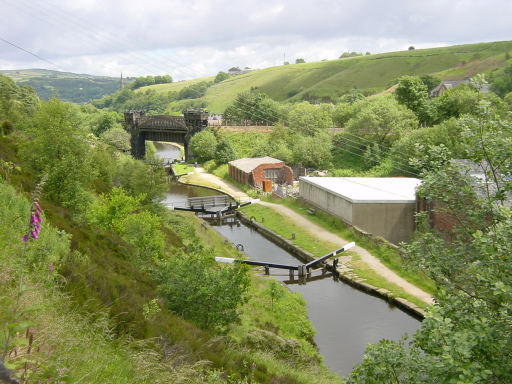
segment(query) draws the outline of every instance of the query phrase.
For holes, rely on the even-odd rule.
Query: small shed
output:
[[[249,185],[259,188],[263,188],[263,180],[270,180],[274,183],[281,184],[293,184],[293,170],[282,161],[271,157],[265,156],[267,157],[251,158],[244,158],[232,161],[228,163],[228,169],[230,177],[242,184]]]
[[[356,177],[299,177],[299,195],[301,199],[314,206],[342,219],[346,223],[358,228],[375,236],[380,236],[395,244],[409,240],[415,228],[414,215],[416,211],[416,189],[420,184],[420,180],[415,178],[378,178]]]

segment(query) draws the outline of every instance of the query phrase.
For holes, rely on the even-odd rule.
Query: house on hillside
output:
[[[430,96],[431,98],[440,97],[446,92],[446,90],[454,88],[462,84],[467,84],[471,83],[469,78],[465,78],[464,80],[444,80],[430,92]],[[479,91],[484,92],[489,92],[489,84],[483,84],[481,90]]]
[[[282,161],[271,157],[265,156],[267,157],[253,158],[244,158],[232,161],[228,163],[229,176],[241,184],[247,185],[251,185],[258,188],[263,188],[263,184],[264,180],[269,180],[276,184],[284,184],[293,185],[293,170]]]
[[[379,236],[394,244],[398,244],[403,241],[408,241],[415,229],[415,215],[417,208],[416,188],[420,185],[420,180],[415,178],[382,178],[360,177],[299,177],[299,198],[311,205],[340,218],[346,223],[374,236]]]

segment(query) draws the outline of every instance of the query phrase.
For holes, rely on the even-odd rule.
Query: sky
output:
[[[119,77],[122,71],[124,77],[135,76],[169,74],[176,80],[215,75],[219,71],[225,71],[234,66],[255,69],[295,62],[296,58],[304,58],[307,62],[336,59],[345,51],[377,53],[404,50],[410,46],[424,48],[481,42],[512,40],[512,0],[308,0],[260,0],[256,1],[198,0],[0,0],[0,69],[43,68],[70,72]]]

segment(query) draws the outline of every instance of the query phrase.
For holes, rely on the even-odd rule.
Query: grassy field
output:
[[[512,41],[483,43],[437,48],[395,52],[310,63],[271,67],[232,77],[209,88],[204,98],[210,112],[222,113],[238,93],[255,88],[279,101],[292,101],[301,99],[320,100],[331,100],[355,87],[368,94],[383,91],[398,77],[404,75],[412,75],[433,74],[443,79],[460,79],[483,72],[485,73],[505,65],[505,53],[512,51]],[[210,78],[202,78],[178,83],[150,86],[160,92],[178,89]]]
[[[182,81],[165,84],[160,84],[144,87],[142,87],[137,91],[149,89],[155,90],[158,93],[166,93],[172,91],[178,92],[185,87],[204,81],[213,81],[215,77],[211,76],[212,77],[205,77]]]

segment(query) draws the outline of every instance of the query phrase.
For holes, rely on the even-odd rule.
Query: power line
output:
[[[353,148],[363,151],[362,149],[357,146],[359,143],[360,144],[358,141],[351,139],[347,137],[343,137],[344,143],[346,145],[348,145]],[[399,160],[400,159],[394,159],[395,164],[397,164],[403,167],[407,168],[411,168],[409,164]],[[404,169],[397,166],[395,166],[395,168],[404,172],[417,176],[417,174],[409,170]],[[380,155],[389,156],[391,152],[387,152],[377,148],[377,150]],[[356,144],[354,145],[350,145],[349,143],[351,143]],[[356,138],[358,136],[352,135]],[[341,150],[345,150],[342,147]]]
[[[35,57],[38,59],[50,64],[60,70],[61,70],[59,66],[56,64],[22,47],[16,44],[1,37],[0,36],[0,40],[18,49]]]
[[[55,15],[56,11],[62,15],[58,22],[59,27],[64,21],[68,24],[72,22],[73,31],[75,34],[79,33],[77,26],[81,31],[83,36],[90,40],[97,42],[97,40],[114,42],[119,45],[127,45],[120,40],[116,40],[110,35],[100,31],[93,30],[91,35],[91,29],[86,26],[80,19],[57,9],[52,9],[52,12],[47,12],[47,9],[39,7],[37,13],[45,13],[48,19],[57,17]],[[262,111],[258,110],[254,111],[254,106],[238,101],[238,103],[245,107],[244,109],[233,106],[235,110],[248,113],[250,115],[268,123],[273,124],[275,122],[261,115]],[[8,43],[15,46],[36,57],[57,67],[59,67],[54,63],[13,44],[9,42]],[[148,60],[146,55],[141,56],[133,53],[133,51],[129,51],[128,54],[137,59],[144,61]],[[275,120],[281,120],[289,125],[289,121],[284,120],[281,116],[270,115],[266,114]],[[369,143],[373,143],[369,140],[346,132],[343,133],[355,137],[359,140],[367,141]],[[350,151],[345,148],[344,151],[363,158],[368,158],[366,156]],[[405,169],[395,166],[395,168],[402,171],[410,174],[416,176],[416,174]],[[352,148],[362,152],[362,149],[348,143],[344,143]],[[386,156],[390,153],[378,148],[378,152]],[[359,143],[344,136],[344,140],[354,143],[359,144]],[[196,90],[191,88],[191,91],[199,96],[203,96]],[[187,67],[182,64],[172,60],[168,60],[180,66]],[[394,162],[407,167],[403,162]],[[48,20],[42,20],[48,23],[55,25]],[[95,40],[90,36],[96,36]],[[156,59],[162,61],[161,57]],[[154,66],[154,62],[150,63]]]
[[[405,173],[407,173],[416,177],[419,175],[409,170],[404,169],[395,165],[394,168],[395,168]],[[368,158],[366,155],[362,155],[351,151],[345,148],[340,149],[346,152],[347,152],[365,159],[369,159]],[[349,144],[346,144],[350,147],[360,151],[362,152],[364,151],[360,148]]]

